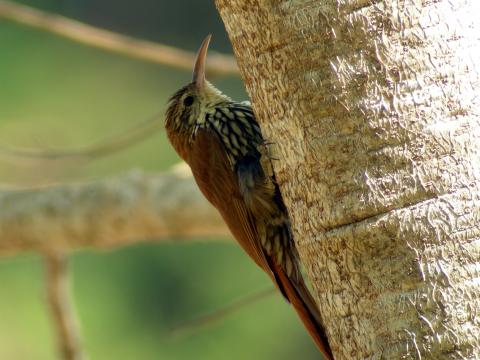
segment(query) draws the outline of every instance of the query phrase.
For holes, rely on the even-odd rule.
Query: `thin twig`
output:
[[[257,302],[265,298],[274,294],[277,290],[273,287],[269,287],[265,289],[245,296],[239,299],[237,299],[222,307],[177,325],[172,330],[172,334],[177,336],[189,331],[195,330],[205,326],[210,325],[226,317],[247,306]]]
[[[4,0],[0,0],[0,17],[19,23],[30,26],[91,46],[123,54],[135,58],[191,71],[195,56],[192,52],[173,47],[116,33],[79,22],[59,15],[53,14],[27,6]],[[209,56],[207,70],[211,75],[218,75],[239,74],[235,59],[231,56],[216,53]]]
[[[56,333],[61,359],[66,360],[77,360],[84,359],[76,318],[74,311],[74,307],[71,300],[69,284],[69,276],[66,256],[57,252],[51,252],[45,255],[47,298],[50,309],[52,321]]]
[[[111,137],[91,145],[84,147],[70,150],[66,149],[59,150],[29,149],[7,146],[0,143],[0,156],[2,159],[15,161],[15,162],[27,160],[69,160],[74,159],[85,160],[89,160],[103,157],[127,148],[136,144],[155,134],[158,130],[163,129],[163,116],[159,114],[151,118],[139,123],[135,124],[130,128],[117,135]]]

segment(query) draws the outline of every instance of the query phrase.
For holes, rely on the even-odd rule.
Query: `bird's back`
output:
[[[305,284],[300,270],[297,252],[291,234],[288,216],[272,171],[266,166],[271,166],[267,152],[261,150],[236,157],[233,163],[217,130],[208,127],[197,129],[190,156],[187,160],[197,183],[203,194],[219,211],[235,238],[247,253],[270,277],[287,300],[292,304],[317,345],[327,359],[332,357],[321,323],[321,319],[314,300]],[[257,146],[263,146],[262,138]]]

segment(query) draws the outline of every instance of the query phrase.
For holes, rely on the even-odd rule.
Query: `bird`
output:
[[[216,88],[207,80],[205,74],[207,53],[211,35],[208,35],[198,50],[194,66],[192,81],[180,89],[170,98],[165,118],[165,129],[170,142],[178,154],[190,167],[196,182],[204,196],[219,212],[236,240],[253,261],[268,275],[287,301],[291,303],[320,351],[326,359],[333,359],[319,311],[302,275],[297,248],[294,243],[288,214],[273,170],[270,143],[265,140],[252,108],[249,102],[236,102]]]

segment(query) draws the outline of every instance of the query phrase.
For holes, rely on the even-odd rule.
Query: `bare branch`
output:
[[[7,189],[0,191],[0,256],[28,250],[43,251],[65,251],[85,247],[111,247],[149,240],[164,240],[174,238],[209,237],[229,237],[229,232],[215,209],[203,198],[191,176],[172,172],[148,176],[137,171],[114,179],[95,181],[89,183],[51,186],[42,188],[21,190]]]
[[[191,52],[182,50],[174,47],[134,38],[91,26],[65,17],[43,11],[27,6],[4,0],[0,0],[0,18],[6,19],[43,30],[69,39],[87,45],[115,52],[139,59],[187,70],[191,70],[195,55]],[[208,59],[207,71],[211,74],[219,75],[238,74],[238,69],[234,57],[220,54],[212,54]]]
[[[84,358],[83,352],[80,339],[77,322],[70,294],[67,258],[63,255],[57,252],[52,252],[45,255],[47,298],[50,309],[52,321],[56,332],[61,358],[64,360],[80,360]]]
[[[136,144],[155,134],[158,130],[163,129],[163,115],[159,114],[151,118],[139,123],[135,124],[130,128],[117,135],[105,139],[97,143],[84,147],[70,150],[66,149],[60,149],[56,150],[50,149],[46,150],[40,149],[31,149],[12,147],[0,144],[0,155],[2,159],[9,160],[16,162],[21,161],[38,161],[53,160],[51,161],[78,159],[79,160],[90,160],[96,158],[103,157],[127,148]]]
[[[245,307],[262,300],[274,294],[277,294],[277,288],[273,287],[269,287],[259,291],[255,292],[234,300],[224,306],[209,312],[199,315],[199,316],[180,324],[176,326],[172,329],[172,334],[178,336],[188,333],[190,331],[197,330],[208,325],[212,325],[216,322],[221,320]]]

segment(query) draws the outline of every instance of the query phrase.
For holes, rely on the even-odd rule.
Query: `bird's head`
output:
[[[204,125],[207,119],[207,115],[215,113],[215,106],[232,100],[224,95],[206,80],[205,73],[206,58],[211,35],[208,35],[203,42],[197,54],[193,72],[193,78],[191,82],[176,92],[170,99],[168,108],[166,112],[165,125],[169,137],[172,142],[179,141],[175,137],[180,137],[184,140],[191,139],[196,129]]]

